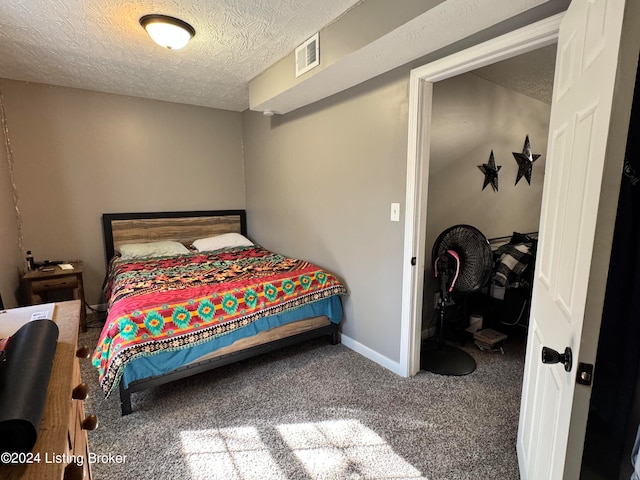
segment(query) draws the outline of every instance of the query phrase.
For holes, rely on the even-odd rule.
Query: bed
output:
[[[105,324],[92,357],[92,363],[98,370],[101,385],[106,397],[119,390],[122,415],[132,413],[131,394],[149,388],[321,336],[329,336],[332,344],[340,343],[339,326],[342,319],[341,297],[347,293],[346,288],[335,276],[306,261],[271,252],[246,239],[246,212],[242,210],[105,214],[102,218],[106,258],[108,266],[104,287],[108,308]]]

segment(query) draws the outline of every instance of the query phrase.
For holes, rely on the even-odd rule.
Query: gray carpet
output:
[[[475,373],[461,377],[449,377],[423,372],[412,378],[401,378],[342,345],[332,346],[324,338],[132,395],[134,413],[121,418],[117,394],[104,400],[98,385],[97,374],[88,362],[82,362],[82,375],[94,394],[86,401],[86,412],[98,414],[99,428],[89,434],[90,450],[104,462],[91,465],[96,479],[257,479],[434,479],[519,479],[515,448],[525,347],[519,342],[507,340],[504,355],[467,348],[479,364]],[[79,343],[94,346],[100,330],[93,328],[80,336]],[[113,454],[125,457],[121,464]]]

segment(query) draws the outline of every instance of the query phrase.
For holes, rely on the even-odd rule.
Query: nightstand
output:
[[[27,300],[32,304],[37,304],[44,303],[48,301],[47,297],[50,293],[65,290],[73,290],[73,298],[81,300],[80,325],[82,332],[86,332],[86,316],[83,281],[83,266],[82,261],[67,262],[72,265],[74,269],[64,270],[57,265],[49,265],[25,273],[23,277]]]

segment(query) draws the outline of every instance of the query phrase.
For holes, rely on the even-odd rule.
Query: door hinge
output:
[[[593,371],[594,367],[593,364],[584,363],[580,362],[578,366],[576,379],[576,383],[587,386],[592,386],[593,375]]]
[[[412,257],[411,260],[411,265],[414,266],[416,265],[416,259],[417,261],[416,257]]]

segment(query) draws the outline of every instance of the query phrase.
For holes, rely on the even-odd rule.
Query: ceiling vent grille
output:
[[[315,67],[319,65],[319,35],[317,32],[316,34],[303,43],[295,49],[296,71],[296,78]]]

